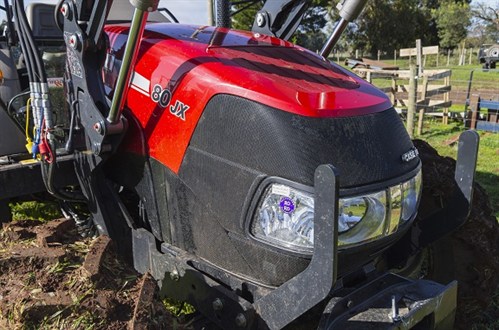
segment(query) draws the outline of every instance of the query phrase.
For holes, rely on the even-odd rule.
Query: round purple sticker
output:
[[[290,214],[291,213],[295,210],[295,207],[294,203],[292,199],[288,197],[283,197],[280,202],[280,208],[281,208],[283,212]]]

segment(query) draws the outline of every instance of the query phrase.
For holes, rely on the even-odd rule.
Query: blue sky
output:
[[[203,25],[208,23],[208,0],[160,0],[160,7],[167,7],[177,18],[181,23],[198,24]],[[32,2],[58,3],[57,0],[25,0],[25,6]],[[130,1],[128,0],[113,0],[116,1]]]
[[[160,0],[160,6],[164,6],[168,8],[177,18],[181,23],[199,24],[203,25],[208,23],[208,0]]]

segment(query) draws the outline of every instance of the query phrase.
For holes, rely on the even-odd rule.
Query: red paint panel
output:
[[[214,95],[222,93],[235,95],[256,101],[281,110],[308,117],[339,117],[363,115],[388,109],[391,105],[385,94],[349,72],[324,60],[320,56],[282,40],[249,32],[235,31],[220,28],[189,26],[177,24],[149,24],[146,29],[135,69],[142,78],[128,93],[127,105],[143,128],[150,155],[177,173],[194,130],[205,106]],[[106,30],[111,44],[111,52],[119,59],[122,55],[128,31],[127,26],[107,26]],[[155,93],[155,89],[164,93],[162,102],[156,102],[160,95]]]

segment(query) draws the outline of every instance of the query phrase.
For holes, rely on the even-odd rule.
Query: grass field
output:
[[[499,134],[489,132],[479,131],[480,139],[480,143],[476,174],[476,181],[485,188],[488,194],[497,219],[499,220]],[[457,143],[453,143],[455,140],[464,129],[462,122],[456,121],[452,122],[447,125],[442,125],[439,119],[429,119],[425,121],[423,134],[417,138],[423,139],[428,142],[443,156],[451,157],[455,159],[457,154]]]

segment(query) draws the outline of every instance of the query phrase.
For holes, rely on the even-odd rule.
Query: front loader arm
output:
[[[291,37],[299,25],[306,11],[311,4],[311,0],[269,0],[271,1],[266,1],[262,9],[256,15],[252,30],[253,32],[276,36],[276,37],[287,40]]]
[[[291,37],[298,27],[302,20],[306,11],[312,3],[312,0],[270,0],[265,2],[263,7],[257,14],[252,28],[252,32],[270,35],[287,40]],[[347,25],[358,17],[367,3],[367,0],[341,0],[336,7],[339,11],[341,19],[337,24],[333,32],[324,46],[320,53],[323,57],[327,57],[343,32]]]
[[[133,66],[137,56],[143,31],[149,12],[157,9],[158,0],[130,0],[135,9],[122,63],[111,102],[107,99],[102,78],[102,69],[106,58],[107,40],[103,28],[113,2],[112,0],[77,0],[61,2],[58,9],[63,17],[64,39],[67,51],[66,85],[68,103],[71,104],[71,123],[78,121],[80,128],[70,135],[67,145],[75,147],[71,150],[75,155],[76,173],[98,231],[113,237],[126,237],[129,228],[133,226],[122,205],[112,184],[106,178],[103,166],[120,145],[127,128],[127,121],[122,114]],[[113,214],[119,214],[113,218]]]
[[[157,10],[158,0],[132,0],[131,4],[136,8],[131,24],[127,45],[115,89],[114,96],[109,106],[105,96],[101,75],[101,71],[105,55],[105,42],[103,34],[103,28],[113,1],[109,0],[79,0],[75,2],[63,2],[60,9],[64,17],[64,37],[71,62],[68,66],[68,77],[71,82],[70,87],[71,98],[79,105],[82,120],[89,142],[88,148],[97,156],[115,150],[120,139],[116,139],[112,136],[122,133],[125,126],[121,114],[126,98],[126,93],[134,63],[139,49],[140,41],[149,11]]]

